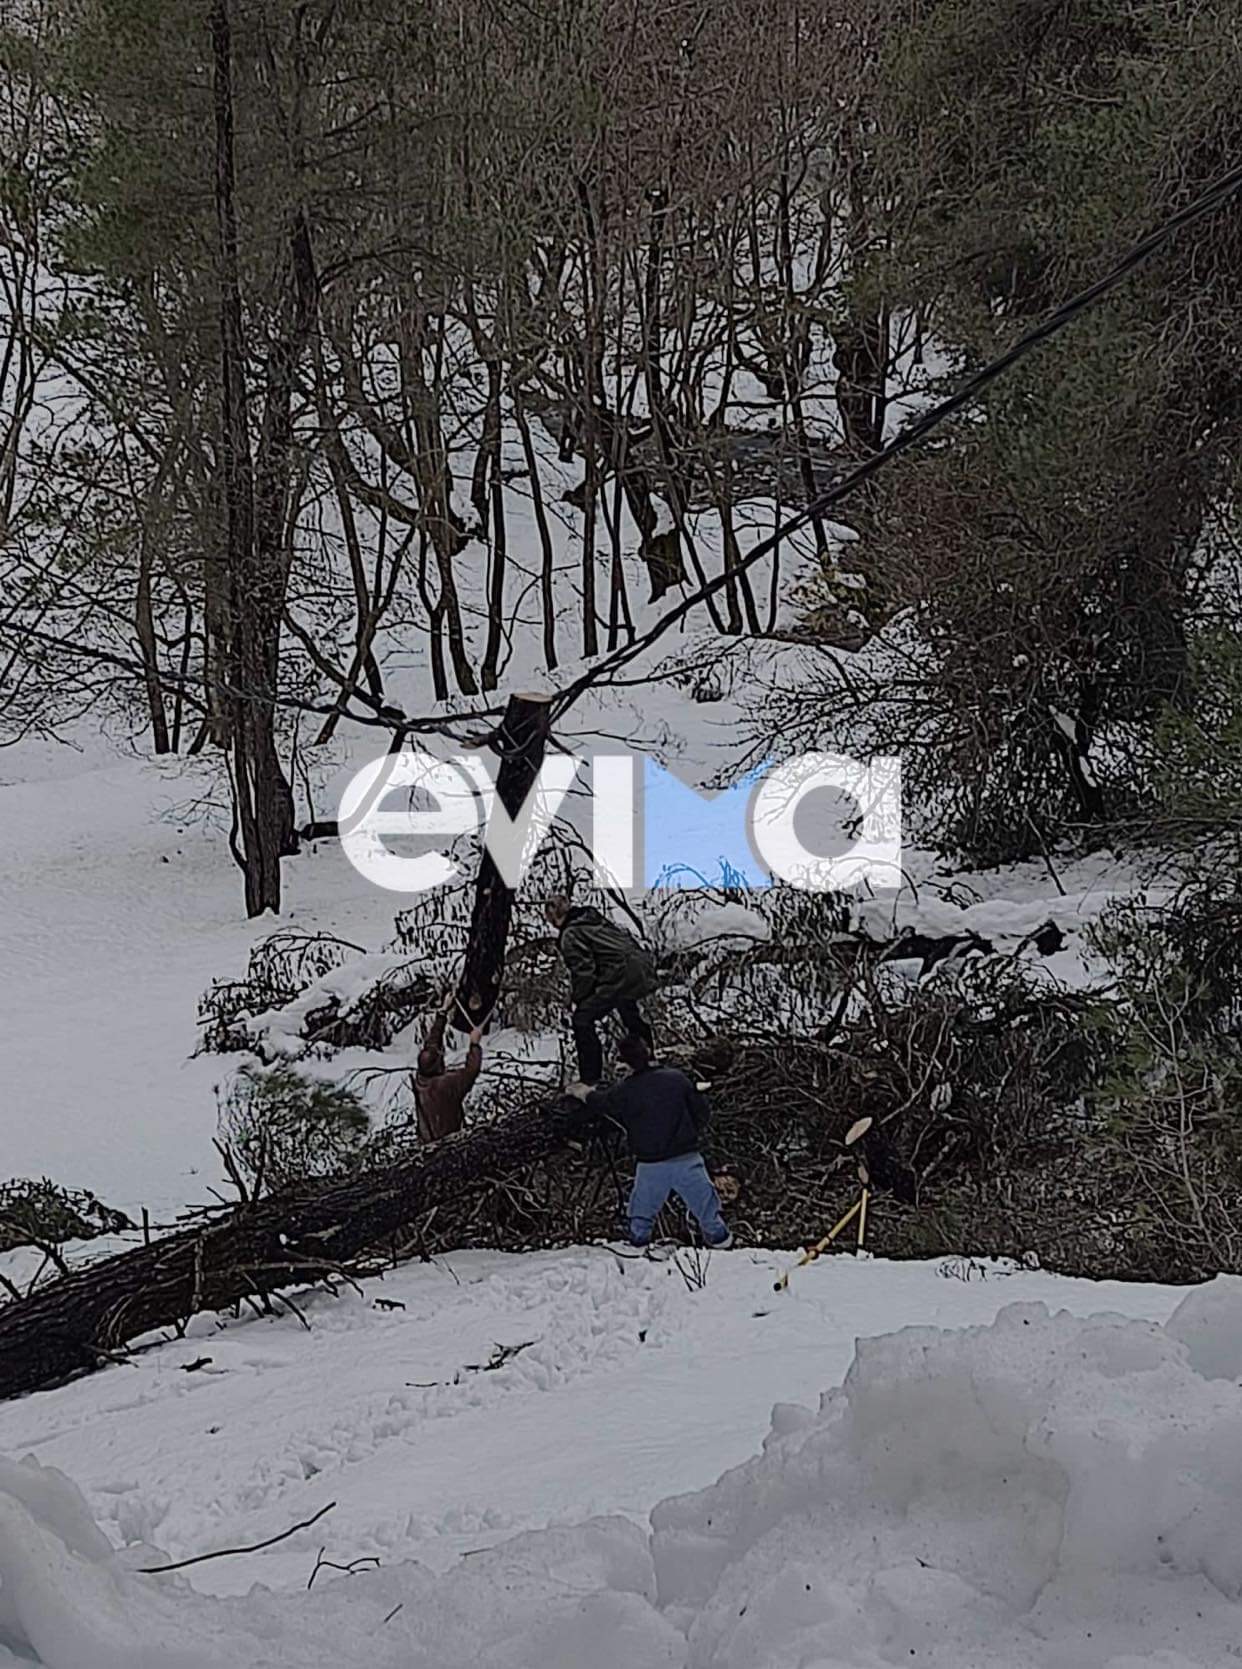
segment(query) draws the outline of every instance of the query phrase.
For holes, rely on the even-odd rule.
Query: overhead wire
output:
[[[736,581],[740,575],[851,494],[956,413],[968,406],[978,394],[1124,281],[1139,266],[1185,227],[1223,207],[1242,192],[1242,168],[1239,164],[1136,244],[1103,277],[1076,293],[1004,351],[971,375],[956,392],[934,405],[894,436],[887,444],[849,471],[841,480],[794,513],[732,565],[700,586],[634,640],[590,667],[553,699],[553,717],[559,717],[585,692],[637,658],[709,598]]]

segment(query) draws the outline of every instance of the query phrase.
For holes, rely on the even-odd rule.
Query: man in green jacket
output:
[[[598,1083],[602,1074],[602,1048],[597,1029],[599,1021],[615,1010],[628,1033],[650,1044],[654,1037],[638,1006],[639,1000],[653,993],[658,984],[652,959],[631,934],[607,919],[594,906],[571,906],[566,896],[556,896],[545,905],[546,918],[559,934],[559,949],[570,976],[573,1031],[578,1058],[580,1081],[591,1086]]]

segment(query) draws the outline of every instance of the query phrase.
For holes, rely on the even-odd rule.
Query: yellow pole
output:
[[[787,1289],[792,1268],[801,1268],[816,1260],[831,1244],[857,1214],[865,1209],[866,1191],[862,1195],[825,1237],[809,1250],[805,1252],[791,1269],[786,1271],[774,1285],[774,1290],[779,1292]]]
[[[858,1222],[857,1251],[863,1251],[864,1243],[869,1193],[868,1189],[864,1187],[860,1203],[860,1209]]]

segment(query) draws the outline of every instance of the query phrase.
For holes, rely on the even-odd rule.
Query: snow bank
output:
[[[1185,1346],[1192,1366],[1205,1378],[1242,1382],[1242,1277],[1220,1276],[1210,1284],[1190,1291],[1166,1324],[1167,1331]]]
[[[0,1458],[0,1665],[36,1663],[59,1669],[223,1669],[224,1659],[187,1642],[187,1619],[183,1603],[148,1580],[141,1591],[96,1526],[78,1489],[64,1476],[29,1459],[19,1466]]]
[[[1242,1630],[1242,1389],[1238,1384],[1242,1281],[1220,1282],[1189,1295],[1166,1326],[1108,1316],[1081,1320],[1034,1303],[1009,1306],[991,1326],[952,1331],[916,1327],[860,1344],[846,1381],[812,1409],[778,1406],[762,1453],[703,1492],[665,1502],[653,1512],[651,1536],[621,1518],[523,1535],[437,1576],[413,1563],[326,1581],[309,1593],[252,1592],[242,1600],[208,1600],[180,1577],[136,1575],[134,1554],[114,1555],[73,1485],[35,1463],[0,1463],[0,1665],[36,1663],[56,1669],[444,1669],[892,1669],[1194,1669],[1236,1661]]]
[[[195,1593],[181,1577],[134,1574],[93,1525],[81,1494],[59,1474],[33,1464],[0,1463],[0,1669],[33,1664],[48,1669],[470,1669],[584,1669],[676,1669],[684,1660],[684,1639],[653,1609],[654,1577],[646,1537],[626,1519],[600,1520],[579,1528],[523,1535],[439,1577],[412,1563],[317,1586],[309,1593],[275,1595],[257,1587],[243,1600],[214,1600]]]
[[[951,1332],[916,1328],[860,1344],[845,1385],[824,1398],[818,1413],[778,1408],[764,1453],[701,1494],[666,1503],[655,1511],[653,1545],[660,1605],[688,1631],[687,1669],[871,1669],[914,1662],[924,1669],[991,1669],[1182,1669],[1231,1661],[1242,1620],[1242,1389],[1203,1377],[1176,1333],[1190,1333],[1201,1360],[1215,1363],[1237,1335],[1237,1287],[1227,1306],[1212,1288],[1183,1305],[1172,1327],[1104,1317],[1082,1322],[1039,1305],[1012,1305],[990,1327]]]

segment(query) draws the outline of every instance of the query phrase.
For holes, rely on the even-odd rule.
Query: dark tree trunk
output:
[[[158,663],[158,649],[152,598],[152,551],[149,530],[144,526],[141,532],[138,580],[135,604],[135,627],[141,654],[154,750],[158,756],[171,752],[171,742],[164,697],[164,686]]]
[[[209,739],[214,747],[229,749],[233,712],[229,696],[231,651],[230,548],[225,473],[227,466],[222,445],[219,472],[209,483],[207,506],[209,521],[203,557],[203,675],[206,692],[207,716],[203,741]]]
[[[846,448],[852,457],[861,460],[873,455],[882,445],[887,404],[886,379],[888,348],[888,323],[883,314],[877,313],[856,319],[838,331],[833,359],[838,375],[836,397]]]
[[[475,476],[474,502],[490,544],[488,583],[488,631],[481,676],[482,690],[491,692],[498,687],[500,661],[504,643],[506,569],[508,556],[502,461],[502,368],[498,358],[489,357],[485,360],[488,384],[484,429]]]
[[[428,382],[423,363],[424,345],[430,335],[430,321],[419,303],[414,301],[403,321],[399,344],[401,370],[416,446],[389,449],[389,455],[414,474],[438,572],[443,625],[457,686],[464,695],[477,695],[479,686],[469,658],[453,562],[468,540],[452,504],[452,470],[443,431],[438,375],[434,386]],[[444,340],[445,319],[440,318],[437,326],[442,349]]]
[[[886,310],[855,300],[848,310],[847,320],[835,332],[834,365],[838,374],[836,397],[846,451],[861,461],[882,448],[888,400],[887,395],[890,325]],[[866,113],[859,110],[856,136],[846,160],[849,207],[844,229],[853,270],[863,271],[877,230],[872,212],[877,203],[873,181],[866,170],[864,135],[867,125]]]
[[[297,367],[308,346],[316,314],[318,289],[309,227],[302,210],[294,213],[290,225],[284,313],[265,366],[265,405],[254,470],[254,542],[251,583],[245,617],[260,678],[249,703],[257,768],[256,785],[262,816],[276,845],[277,858],[298,852],[292,789],[278,757],[275,723],[281,652],[281,637],[292,557],[292,510],[293,388]]]
[[[292,791],[279,759],[274,728],[281,632],[288,569],[286,532],[293,376],[313,324],[315,297],[313,260],[305,217],[298,211],[291,220],[285,318],[268,354],[266,400],[256,462],[251,450],[236,197],[235,120],[229,0],[212,0],[211,23],[216,150],[215,202],[219,247],[222,425],[222,463],[226,508],[226,568],[228,576],[228,640],[223,665],[228,682],[230,769],[236,816],[233,849],[244,876],[247,915],[279,912],[281,899],[280,858],[297,850]]]
[[[495,1006],[503,974],[514,895],[502,877],[489,851],[485,848],[479,870],[470,929],[454,1021],[459,1030],[485,1022]],[[511,816],[515,818],[539,776],[549,729],[549,698],[538,695],[516,693],[509,701],[505,716],[490,745],[501,758],[497,779],[497,798]]]
[[[178,1326],[199,1312],[220,1310],[243,1300],[323,1278],[363,1253],[384,1253],[405,1242],[426,1213],[494,1186],[495,1179],[514,1174],[563,1148],[573,1129],[572,1117],[541,1105],[451,1137],[397,1165],[305,1196],[290,1195],[241,1206],[203,1226],[187,1229],[67,1275],[27,1297],[0,1307],[0,1399],[29,1394],[106,1364],[131,1341],[155,1329]]]
[[[1056,749],[1066,766],[1071,790],[1078,813],[1089,824],[1102,821],[1106,810],[1104,797],[1089,760],[1094,731],[1094,722],[1098,707],[1098,690],[1088,681],[1084,686],[1080,713],[1063,717],[1074,733],[1070,735],[1056,714],[1053,719],[1052,733]]]
[[[512,411],[520,433],[529,479],[532,505],[541,546],[540,587],[542,614],[542,639],[545,667],[554,671],[558,664],[556,644],[556,609],[554,591],[555,549],[539,477],[537,461],[530,426],[520,385],[515,378],[511,390]]]
[[[603,275],[604,259],[597,217],[586,182],[579,179],[578,188],[584,228],[584,244],[581,263],[586,316],[582,342],[582,397],[581,424],[585,471],[583,490],[584,520],[582,558],[582,655],[593,659],[599,651],[598,635],[595,544],[601,476],[596,414],[606,403],[604,376],[605,333],[604,295],[607,283]]]
[[[252,627],[249,595],[255,542],[254,480],[247,419],[244,332],[239,270],[239,243],[235,195],[235,159],[231,29],[228,0],[214,0],[211,13],[216,151],[215,202],[219,243],[222,429],[222,466],[226,506],[226,566],[229,577],[228,655],[224,665],[228,686],[230,769],[236,816],[233,849],[244,874],[247,915],[253,917],[280,908],[279,845],[272,842],[272,821],[262,800],[270,769],[261,744],[256,748],[252,721],[254,701],[264,681],[262,660]]]

